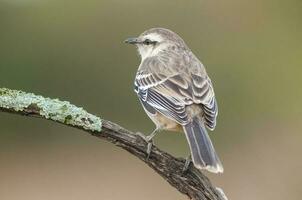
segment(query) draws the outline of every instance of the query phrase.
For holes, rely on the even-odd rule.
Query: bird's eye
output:
[[[143,43],[146,45],[155,44],[157,42],[153,41],[149,40],[150,39],[145,39]]]

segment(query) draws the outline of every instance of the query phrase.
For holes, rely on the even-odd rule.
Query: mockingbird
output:
[[[203,65],[188,47],[180,36],[170,30],[162,28],[152,28],[142,33],[139,37],[127,39],[125,42],[136,46],[141,57],[141,61],[134,81],[135,90],[144,109],[148,115],[155,124],[156,128],[146,139],[149,143],[147,153],[150,154],[152,143],[152,139],[156,134],[160,130],[180,131],[185,133],[190,149],[192,159],[195,166],[200,169],[205,169],[211,172],[218,173],[222,173],[223,169],[222,165],[214,149],[213,145],[207,132],[206,128],[212,130],[215,128],[218,109],[212,84]],[[187,168],[189,163],[186,161]]]

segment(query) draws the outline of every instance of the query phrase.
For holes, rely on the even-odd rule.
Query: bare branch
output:
[[[154,146],[152,147],[152,151],[148,160],[147,157],[146,151],[147,147],[147,143],[142,137],[123,128],[118,125],[100,118],[87,112],[82,108],[77,107],[65,101],[61,101],[57,99],[44,98],[44,97],[20,91],[3,88],[0,88],[0,111],[24,115],[25,116],[35,116],[57,122],[62,124],[80,129],[92,135],[106,140],[124,149],[144,162],[155,171],[180,192],[195,200],[224,200],[226,199],[211,183],[208,178],[197,169],[191,166],[189,170],[184,174],[182,170],[184,165],[185,160],[181,158],[176,158]]]

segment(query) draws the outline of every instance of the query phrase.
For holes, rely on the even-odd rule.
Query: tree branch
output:
[[[185,160],[181,158],[176,158],[165,152],[159,149],[154,144],[149,159],[147,159],[146,148],[147,150],[147,142],[138,134],[133,133],[112,122],[101,119],[98,117],[87,112],[82,108],[77,107],[65,101],[61,101],[57,99],[44,98],[44,97],[20,91],[3,88],[0,88],[0,111],[24,115],[25,116],[33,116],[42,118],[57,122],[71,127],[75,127],[99,138],[104,139],[124,149],[144,162],[153,169],[168,182],[180,192],[195,200],[225,200],[226,198],[220,190],[215,188],[211,183],[208,178],[197,169],[191,165],[190,169],[184,174],[182,171]]]

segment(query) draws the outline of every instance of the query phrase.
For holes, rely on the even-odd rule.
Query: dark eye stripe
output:
[[[143,44],[148,45],[152,44],[156,44],[156,41],[152,41],[149,39],[145,39],[143,42]]]

